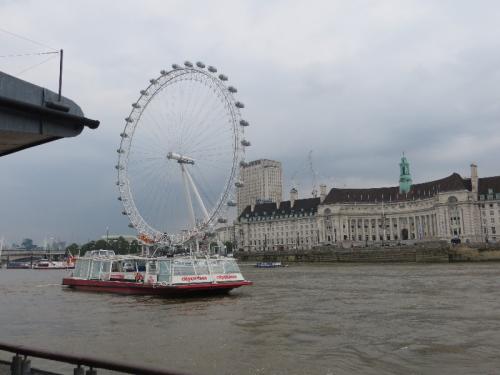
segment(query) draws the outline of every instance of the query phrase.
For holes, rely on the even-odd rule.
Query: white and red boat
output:
[[[42,259],[33,264],[33,269],[41,270],[45,270],[68,269],[74,269],[75,267],[75,263],[74,258],[71,257],[64,261],[53,261],[46,259]]]
[[[172,296],[227,293],[231,290],[243,286],[252,285],[251,281],[245,280],[235,260],[227,257],[199,255],[150,258],[145,257],[116,255],[110,250],[95,250],[85,254],[85,256],[76,260],[76,266],[72,276],[64,278],[62,284],[75,289],[100,292],[111,292],[115,293]]]

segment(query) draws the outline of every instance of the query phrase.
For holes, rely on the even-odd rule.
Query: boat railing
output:
[[[140,366],[112,360],[80,355],[68,354],[30,347],[23,345],[16,345],[0,342],[0,351],[2,351],[15,354],[10,362],[4,361],[0,361],[0,365],[10,365],[10,374],[15,375],[27,374],[31,373],[31,357],[68,364],[76,366],[73,372],[76,375],[83,375],[87,374],[96,375],[97,373],[96,369],[107,370],[127,374],[175,375],[181,375],[179,373],[149,366]],[[0,366],[0,372],[2,373]]]

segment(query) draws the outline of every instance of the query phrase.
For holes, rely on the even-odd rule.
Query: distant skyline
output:
[[[237,1],[217,1],[202,5],[195,1],[125,1],[115,2],[81,1],[63,2],[49,1],[7,1],[0,4],[2,56],[46,51],[48,47],[65,50],[63,94],[80,104],[86,116],[102,121],[96,131],[86,129],[79,137],[61,140],[0,158],[0,237],[10,244],[28,237],[39,243],[50,236],[66,241],[83,243],[109,232],[115,234],[132,234],[117,198],[115,166],[119,136],[132,103],[150,79],[174,63],[200,60],[218,67],[238,89],[238,98],[246,104],[245,117],[251,125],[246,133],[252,144],[247,153],[247,160],[266,158],[282,161],[284,173],[284,199],[288,199],[292,175],[296,181],[301,198],[310,193],[312,180],[307,159],[309,151],[313,149],[313,160],[319,183],[340,187],[396,186],[398,182],[400,158],[403,150],[409,161],[414,184],[457,173],[468,177],[470,162],[478,163],[479,176],[500,175],[500,103],[498,91],[500,84],[500,3],[493,1]],[[57,91],[58,64],[57,57],[26,71],[47,56],[0,58],[0,70]],[[5,30],[44,44],[40,45],[10,35]]]

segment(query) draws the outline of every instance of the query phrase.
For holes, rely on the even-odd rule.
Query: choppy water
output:
[[[0,270],[0,340],[81,354],[104,356],[196,374],[489,374],[500,373],[500,263],[483,264],[393,265],[304,265],[278,269],[260,269],[242,267],[245,276],[255,282],[255,286],[233,291],[230,296],[213,298],[182,300],[86,293],[64,289],[59,284],[66,271]]]

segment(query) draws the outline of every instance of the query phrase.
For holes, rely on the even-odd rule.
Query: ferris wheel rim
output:
[[[234,98],[235,89],[231,86],[226,86],[227,77],[221,74],[216,78],[209,66],[207,71],[197,63],[197,67],[189,66],[181,67],[177,66],[168,71],[161,71],[159,77],[150,80],[150,83],[146,89],[140,91],[141,95],[132,105],[132,109],[125,121],[125,126],[121,137],[117,167],[118,173],[118,184],[120,195],[120,199],[124,207],[124,212],[128,217],[132,226],[142,235],[155,242],[172,243],[181,243],[206,230],[215,223],[219,216],[227,210],[229,200],[235,197],[234,191],[237,178],[238,168],[244,158],[245,147],[243,126],[247,126],[248,122],[242,120],[240,110],[244,106]],[[162,90],[174,83],[184,80],[196,81],[210,87],[221,101],[231,119],[232,133],[232,160],[231,169],[216,204],[212,208],[208,219],[182,233],[170,233],[162,232],[146,221],[134,201],[134,196],[131,190],[128,172],[128,166],[132,142],[136,129],[140,124],[143,115],[150,104]]]

